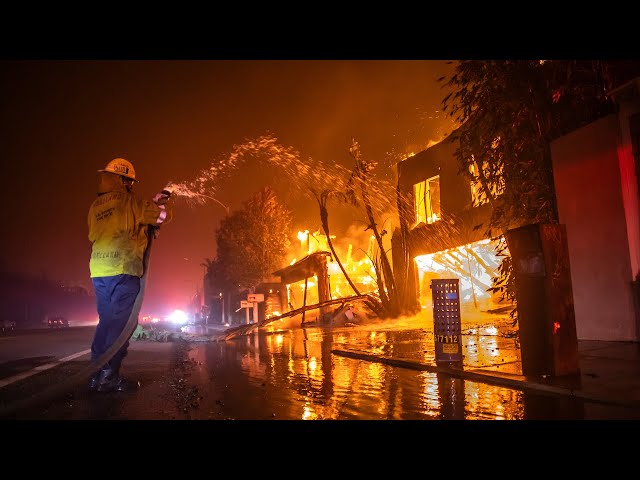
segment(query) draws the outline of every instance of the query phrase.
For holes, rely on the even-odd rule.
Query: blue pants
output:
[[[97,308],[99,320],[91,347],[91,360],[95,361],[114,344],[124,329],[134,306],[135,301],[140,289],[140,277],[122,274],[114,276],[92,278],[93,285],[96,295]],[[108,366],[112,368],[117,372],[123,359],[127,354],[129,343],[128,339],[108,362]]]

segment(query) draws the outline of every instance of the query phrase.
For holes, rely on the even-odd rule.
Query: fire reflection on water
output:
[[[520,391],[498,386],[467,381],[429,372],[392,367],[386,364],[353,359],[331,353],[335,349],[353,349],[371,354],[414,360],[434,364],[433,329],[428,326],[428,320],[424,316],[355,327],[313,328],[294,328],[273,332],[262,331],[214,347],[208,344],[193,346],[192,351],[212,349],[223,349],[223,364],[212,368],[223,376],[225,385],[243,382],[257,391],[248,394],[235,387],[225,390],[223,403],[231,418],[326,419],[520,419],[525,417],[525,398]],[[492,325],[464,325],[463,346],[465,368],[486,367],[509,373],[519,373],[518,349],[506,348],[512,357],[504,357],[500,347],[516,340],[503,334],[509,318],[495,319]]]

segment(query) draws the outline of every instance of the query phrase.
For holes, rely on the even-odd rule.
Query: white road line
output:
[[[76,353],[53,362],[38,366],[34,368],[29,371],[21,373],[5,379],[0,380],[0,388],[2,388],[17,381],[27,378],[38,373],[52,368],[66,362],[87,354],[92,351],[88,349],[83,351]]]

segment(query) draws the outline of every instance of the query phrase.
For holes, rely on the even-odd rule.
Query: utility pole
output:
[[[205,315],[205,325],[208,325],[209,316],[209,312],[207,312],[208,308],[205,308],[206,304],[206,294],[207,290],[206,286],[207,272],[207,266],[203,264],[203,285],[202,296],[200,306],[201,313]]]
[[[220,291],[219,296],[221,303],[221,324],[225,325],[225,298],[223,292],[221,292]]]

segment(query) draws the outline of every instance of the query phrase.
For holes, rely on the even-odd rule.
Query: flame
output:
[[[419,256],[414,259],[418,268],[420,287],[420,305],[427,305],[431,304],[430,293],[430,280],[440,278],[459,278],[460,298],[462,304],[470,304],[482,309],[491,309],[500,306],[497,301],[487,290],[491,285],[492,277],[497,276],[497,269],[500,263],[500,258],[495,255],[495,248],[497,241],[485,239],[466,245],[440,251],[432,254]]]
[[[367,251],[359,249],[360,258],[354,258],[354,244],[341,241],[334,235],[330,236],[335,252],[341,262],[342,266],[361,293],[376,293],[377,285],[372,275],[374,271],[371,259],[376,258],[378,249],[375,237],[367,232],[362,232],[358,243],[362,245],[368,244]],[[320,230],[301,229],[295,234],[300,243],[300,251],[295,253],[296,247],[292,248],[289,265],[296,264],[299,253],[306,256],[317,251],[330,252],[331,249],[328,244],[325,234]],[[334,299],[353,295],[354,293],[337,261],[333,256],[327,258],[327,271],[329,278],[330,299]],[[304,279],[287,285],[287,305],[282,305],[286,311],[302,307],[304,299]],[[318,279],[315,277],[307,279],[306,305],[310,305],[318,302]]]
[[[456,277],[460,279],[461,303],[474,305],[478,308],[492,308],[500,306],[487,290],[501,259],[495,256],[495,240],[484,239],[474,243],[415,258],[420,281],[420,302],[423,309],[430,305],[430,291],[428,282],[432,278]],[[336,237],[332,236],[332,243],[336,253],[349,277],[361,293],[377,293],[376,275],[373,262],[378,254],[378,245],[374,236],[362,231],[359,244],[367,246],[366,250],[353,248],[353,243],[334,241]],[[329,278],[330,297],[334,299],[353,295],[353,290],[334,257],[327,257],[327,271]],[[310,254],[318,250],[329,251],[326,238],[321,232],[307,229],[297,231],[297,239],[308,242]],[[305,299],[305,281],[300,281],[287,285],[287,305],[283,306],[286,311],[301,307]],[[311,305],[318,302],[318,279],[310,276],[307,280],[306,305]],[[296,263],[296,258],[292,258],[290,265]],[[356,252],[360,254],[358,258],[354,258]]]

